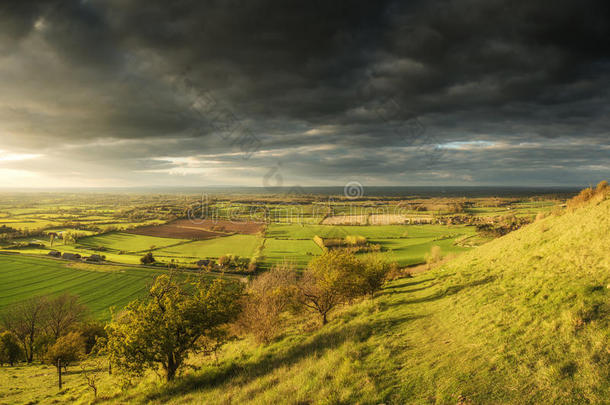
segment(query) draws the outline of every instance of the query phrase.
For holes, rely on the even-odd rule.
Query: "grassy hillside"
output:
[[[177,403],[200,401],[213,403],[312,403],[606,403],[610,395],[610,328],[608,319],[610,302],[610,201],[597,205],[591,205],[558,217],[552,216],[467,253],[445,267],[412,279],[403,279],[390,284],[374,302],[366,301],[344,310],[328,326],[312,333],[299,335],[297,328],[272,345],[251,350],[247,341],[228,346],[219,367],[208,366],[173,386],[162,388],[143,385],[120,399]]]
[[[153,375],[136,387],[124,392],[106,382],[100,393],[111,403],[231,403],[268,404],[272,403],[395,404],[579,403],[605,404],[610,394],[610,200],[597,205],[590,205],[562,215],[549,217],[464,254],[446,266],[410,279],[401,279],[389,284],[374,301],[366,300],[335,313],[328,326],[312,331],[311,324],[298,319],[284,336],[268,346],[258,346],[249,340],[239,340],[223,349],[217,366],[194,358],[197,369],[170,385],[160,385]],[[40,398],[41,403],[79,398],[87,402],[86,388],[81,384],[63,391],[59,397]],[[18,375],[6,379],[19,382]]]

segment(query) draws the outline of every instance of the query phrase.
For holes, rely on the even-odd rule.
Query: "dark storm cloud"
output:
[[[425,182],[458,183],[528,182],[583,183],[609,176],[609,171],[610,7],[606,1],[567,1],[543,2],[496,0],[406,1],[186,1],[92,1],[4,2],[0,6],[0,77],[4,89],[0,97],[0,148],[23,154],[41,154],[39,158],[11,160],[11,169],[67,176],[70,167],[88,168],[94,178],[102,166],[110,177],[126,182],[148,181],[171,182],[177,172],[183,174],[176,182],[207,184],[225,183],[234,176],[242,182],[260,186],[260,176],[280,164],[283,173],[306,185],[355,178],[383,184]],[[230,132],[238,127],[254,136],[257,142],[246,148]],[[453,147],[455,142],[487,141],[486,147]]]

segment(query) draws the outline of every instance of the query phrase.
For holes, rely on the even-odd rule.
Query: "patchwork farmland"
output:
[[[548,211],[556,204],[556,200],[510,199],[434,200],[416,199],[406,202],[387,199],[330,202],[319,196],[301,197],[291,202],[289,198],[239,196],[218,198],[212,201],[213,217],[205,219],[189,218],[186,214],[199,200],[194,196],[186,200],[174,195],[65,195],[46,196],[21,194],[0,199],[0,253],[11,253],[0,255],[0,278],[10,289],[0,302],[0,306],[40,293],[56,293],[66,288],[82,297],[98,316],[106,316],[105,308],[111,305],[120,306],[140,293],[153,276],[166,271],[170,267],[192,272],[205,268],[213,273],[233,273],[238,277],[248,276],[288,261],[300,271],[314,258],[328,249],[348,247],[361,256],[381,252],[384,258],[402,267],[422,264],[435,246],[444,256],[461,253],[492,238],[477,231],[475,223],[492,223],[510,212],[513,218],[532,219],[537,213]],[[141,266],[144,255],[149,255],[155,259]],[[399,212],[398,214],[382,216],[379,212]],[[333,241],[327,247],[318,240]],[[49,255],[61,256],[50,260]]]

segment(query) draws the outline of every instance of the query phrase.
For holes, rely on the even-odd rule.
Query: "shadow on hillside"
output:
[[[396,306],[412,304],[435,301],[444,297],[456,294],[464,289],[479,286],[493,281],[497,277],[493,276],[488,276],[488,277],[470,282],[462,284],[454,285],[447,287],[427,296],[423,297],[402,300],[389,304],[389,306]],[[410,290],[412,292],[418,290]]]
[[[404,282],[400,284],[387,286],[383,288],[382,294],[389,290],[394,290],[406,287],[414,286],[417,285],[432,281],[432,279],[423,279],[425,280],[414,281],[410,281]]]
[[[365,341],[374,334],[401,324],[424,317],[411,315],[386,319],[382,321],[357,323],[351,325],[337,326],[329,325],[300,343],[296,343],[284,350],[272,351],[273,347],[269,348],[268,352],[256,358],[222,364],[216,368],[209,368],[197,375],[189,375],[180,379],[173,384],[165,386],[145,397],[145,402],[154,401],[164,402],[176,396],[190,392],[219,386],[230,380],[235,384],[242,385],[272,372],[275,368],[289,366],[305,358],[312,356],[321,356],[327,351],[338,347],[347,342],[361,342]]]

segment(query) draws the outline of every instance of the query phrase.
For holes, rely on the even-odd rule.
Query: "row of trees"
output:
[[[258,276],[246,288],[243,283],[221,279],[211,280],[204,278],[194,281],[178,281],[170,275],[164,275],[156,278],[150,290],[148,300],[131,302],[124,310],[113,315],[113,320],[106,328],[108,335],[107,350],[111,363],[126,376],[139,377],[148,369],[162,368],[167,381],[173,380],[191,353],[214,353],[227,339],[232,331],[249,333],[262,342],[268,342],[276,336],[283,326],[283,320],[287,315],[307,311],[317,313],[323,325],[327,323],[329,313],[338,306],[361,296],[372,297],[382,287],[390,266],[377,255],[361,259],[348,252],[338,250],[329,252],[313,260],[307,270],[300,276],[290,265],[284,264]]]
[[[80,303],[77,296],[64,294],[53,298],[49,297],[35,297],[16,304],[3,314],[1,320],[3,329],[10,332],[20,343],[25,361],[31,363],[36,355],[44,354],[46,348],[54,343],[60,337],[68,333],[85,321],[87,313],[85,306]]]
[[[281,330],[287,313],[295,314],[305,310],[317,314],[323,326],[327,323],[329,315],[337,307],[360,297],[372,297],[381,288],[393,266],[388,264],[378,254],[360,258],[345,250],[331,250],[311,261],[309,266],[301,276],[288,264],[280,265],[257,277],[250,283],[242,300],[243,308],[237,323],[238,327],[243,331],[250,333],[261,342],[270,342]]]
[[[7,364],[11,365],[23,361],[31,363],[35,358],[40,361],[66,368],[69,364],[78,360],[84,355],[92,350],[98,338],[105,335],[104,324],[89,319],[86,307],[80,303],[78,297],[70,294],[65,294],[55,297],[35,297],[14,305],[1,316],[1,325],[3,330],[0,334],[0,364]]]

